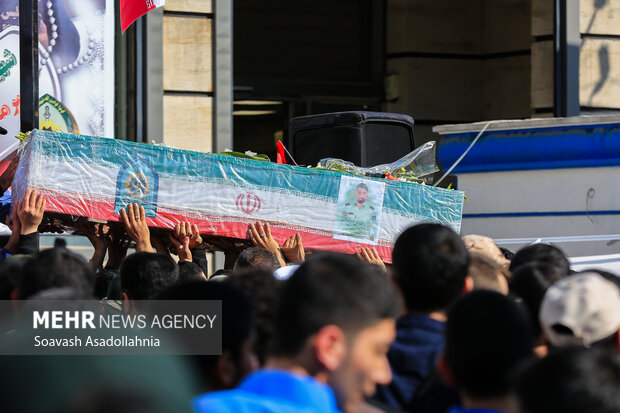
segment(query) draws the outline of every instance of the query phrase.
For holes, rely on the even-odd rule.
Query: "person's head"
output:
[[[587,347],[601,345],[615,348],[620,350],[619,333],[620,327],[620,289],[613,283],[593,272],[585,272],[569,276],[549,287],[542,301],[540,312],[540,321],[546,337],[550,344],[556,347],[574,345]]]
[[[108,270],[104,269],[96,273],[94,281],[94,294],[96,298],[100,299],[108,297],[108,293],[111,282],[115,279],[119,277],[118,271]]]
[[[185,261],[179,263],[179,273],[178,282],[181,283],[193,281],[208,281],[200,266],[193,262]]]
[[[235,387],[241,379],[259,366],[253,347],[253,315],[252,304],[245,293],[228,281],[218,282],[191,281],[189,282],[176,284],[162,291],[154,297],[158,300],[222,300],[222,313],[226,320],[222,324],[222,354],[218,356],[195,356],[194,359],[199,368],[203,383],[203,388],[210,390],[223,390]]]
[[[512,275],[509,285],[510,292],[522,299],[528,311],[532,328],[532,332],[535,338],[541,337],[542,329],[539,319],[540,307],[544,296],[548,288],[555,283],[568,275],[556,266],[541,262],[534,262],[519,266]]]
[[[16,413],[36,412],[41,413],[167,413],[193,413],[190,401],[198,392],[198,387],[189,365],[181,357],[168,355],[172,353],[158,355],[147,354],[136,356],[104,355],[93,356],[77,355],[55,357],[51,356],[0,356],[0,361],[4,369],[0,396],[2,400],[2,411]],[[32,338],[23,329],[14,333],[18,336],[14,339],[25,346],[30,345]],[[99,339],[109,338],[94,332],[93,335]],[[30,383],[27,392],[24,391],[24,383]]]
[[[510,271],[513,272],[517,268],[522,265],[534,262],[543,262],[558,267],[562,273],[569,274],[570,264],[564,253],[558,248],[552,245],[541,243],[530,245],[519,250],[512,258],[510,264]]]
[[[246,269],[264,269],[272,272],[281,267],[277,258],[273,253],[262,248],[255,247],[251,247],[242,251],[239,255],[234,266],[234,270],[238,271]]]
[[[228,280],[234,285],[240,288],[250,298],[254,310],[254,314],[256,337],[254,347],[260,364],[264,365],[269,354],[270,354],[274,335],[274,319],[279,289],[281,282],[275,278],[271,272],[261,269],[239,271],[232,275]]]
[[[523,413],[548,413],[552,412],[573,413],[595,412],[600,413],[620,413],[620,398],[618,392],[620,388],[620,359],[611,352],[600,349],[588,349],[576,347],[568,347],[554,351],[544,358],[535,362],[523,372],[519,379],[518,393]]]
[[[495,261],[501,266],[506,269],[509,267],[510,262],[504,255],[500,249],[491,238],[485,236],[472,234],[463,236],[462,239],[466,247],[470,253],[475,252],[486,255],[486,256]]]
[[[170,256],[152,253],[142,252],[137,252],[126,257],[120,267],[120,279],[123,298],[126,300],[147,300],[163,289],[177,282],[178,278],[178,266]]]
[[[357,202],[360,204],[364,204],[365,202],[368,198],[368,188],[365,184],[361,183],[357,185],[357,186],[354,194]]]
[[[107,292],[105,298],[108,300],[121,300],[123,299],[120,274],[118,276],[111,278],[108,284]]]
[[[468,272],[468,276],[472,278],[474,290],[483,289],[496,291],[506,295],[508,294],[508,281],[509,275],[508,271],[501,266],[498,262],[490,258],[485,254],[478,252],[470,251],[470,262]]]
[[[374,394],[376,384],[388,384],[391,380],[391,373],[386,354],[395,336],[395,318],[397,314],[397,298],[385,274],[368,271],[368,266],[352,256],[332,253],[322,253],[311,256],[281,287],[280,298],[276,312],[274,350],[275,359],[289,360],[301,366],[312,376],[324,378],[334,391],[339,407],[348,410],[353,409],[365,396]]]
[[[17,287],[21,272],[25,264],[28,260],[29,256],[25,255],[17,255],[10,257],[0,263],[0,300],[10,300],[13,292]]]
[[[393,267],[397,283],[402,293],[408,311],[412,312],[429,313],[437,311],[445,311],[452,301],[461,295],[466,285],[466,279],[469,261],[469,254],[460,237],[451,229],[443,225],[431,223],[426,223],[413,226],[404,231],[397,239],[392,255]]]
[[[43,290],[29,297],[30,300],[38,301],[53,300],[75,301],[80,300],[92,300],[95,298],[91,292],[85,290],[68,287],[55,287],[45,290]]]
[[[439,363],[440,371],[448,383],[456,386],[462,394],[468,398],[480,401],[508,396],[513,392],[516,369],[532,355],[532,342],[528,318],[521,308],[511,299],[497,292],[485,290],[479,290],[466,295],[459,299],[449,311],[445,332],[445,351]]]
[[[21,276],[18,281],[17,292],[16,296],[20,299],[26,299],[40,291],[57,287],[68,287],[91,292],[94,275],[93,270],[84,258],[65,248],[52,248],[39,252],[35,256],[28,258],[22,269]]]

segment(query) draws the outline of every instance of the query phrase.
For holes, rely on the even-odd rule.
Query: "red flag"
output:
[[[281,141],[277,141],[277,156],[276,160],[278,164],[287,164],[285,154],[285,150],[284,146]]]
[[[162,6],[165,4],[165,0],[120,0],[121,29],[122,29],[123,34],[131,24],[149,11]]]

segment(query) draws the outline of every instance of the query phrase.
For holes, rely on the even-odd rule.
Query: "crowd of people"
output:
[[[461,237],[448,227],[427,222],[407,228],[395,242],[391,264],[385,264],[373,248],[363,248],[355,255],[305,250],[299,233],[279,244],[272,236],[268,222],[248,225],[248,238],[255,246],[241,250],[232,243],[225,268],[209,276],[205,243],[196,226],[184,221],[167,233],[152,231],[146,224],[144,208],[130,203],[121,213],[122,225],[112,226],[82,222],[78,228],[93,243],[94,253],[90,263],[58,241],[54,248],[38,251],[38,229],[46,209],[43,195],[29,190],[21,201],[13,203],[8,222],[13,234],[0,254],[0,293],[3,300],[95,299],[118,311],[135,314],[139,300],[222,300],[222,355],[200,356],[2,356],[2,402],[7,412],[133,413],[144,412],[387,412],[620,413],[620,277],[600,271],[572,272],[567,257],[555,246],[535,243],[516,252],[502,251],[490,238],[474,235]],[[137,252],[126,255],[131,246]]]

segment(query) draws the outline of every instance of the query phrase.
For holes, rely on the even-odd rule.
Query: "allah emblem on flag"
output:
[[[255,194],[251,192],[246,192],[239,195],[236,200],[236,208],[245,214],[250,215],[254,213],[259,211],[261,207],[261,201],[259,197]]]
[[[125,184],[125,188],[127,192],[130,196],[138,198],[142,198],[148,194],[150,186],[148,179],[144,174],[139,173],[137,174],[133,174],[126,180]]]

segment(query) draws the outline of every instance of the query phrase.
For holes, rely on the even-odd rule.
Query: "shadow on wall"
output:
[[[608,3],[608,0],[593,0],[595,11],[592,15],[590,21],[586,30],[585,29],[585,33],[589,33],[593,25],[595,19],[599,11],[605,7]],[[585,39],[582,39],[582,45],[583,47],[583,43]]]
[[[588,101],[588,106],[592,106],[592,101],[595,95],[600,92],[605,83],[609,79],[610,67],[608,46],[604,45],[599,49],[598,54],[600,73],[600,77],[593,90],[592,91]],[[598,14],[598,12],[608,5],[608,0],[593,0],[594,7],[595,11],[591,17],[587,27],[583,33],[590,33],[594,22]],[[581,45],[583,47],[586,38],[582,38]]]
[[[609,51],[607,45],[605,45],[600,48],[598,52],[598,56],[600,72],[600,77],[591,93],[589,98],[588,105],[591,106],[592,104],[592,100],[597,93],[601,90],[603,86],[609,78],[610,68],[609,55]]]

